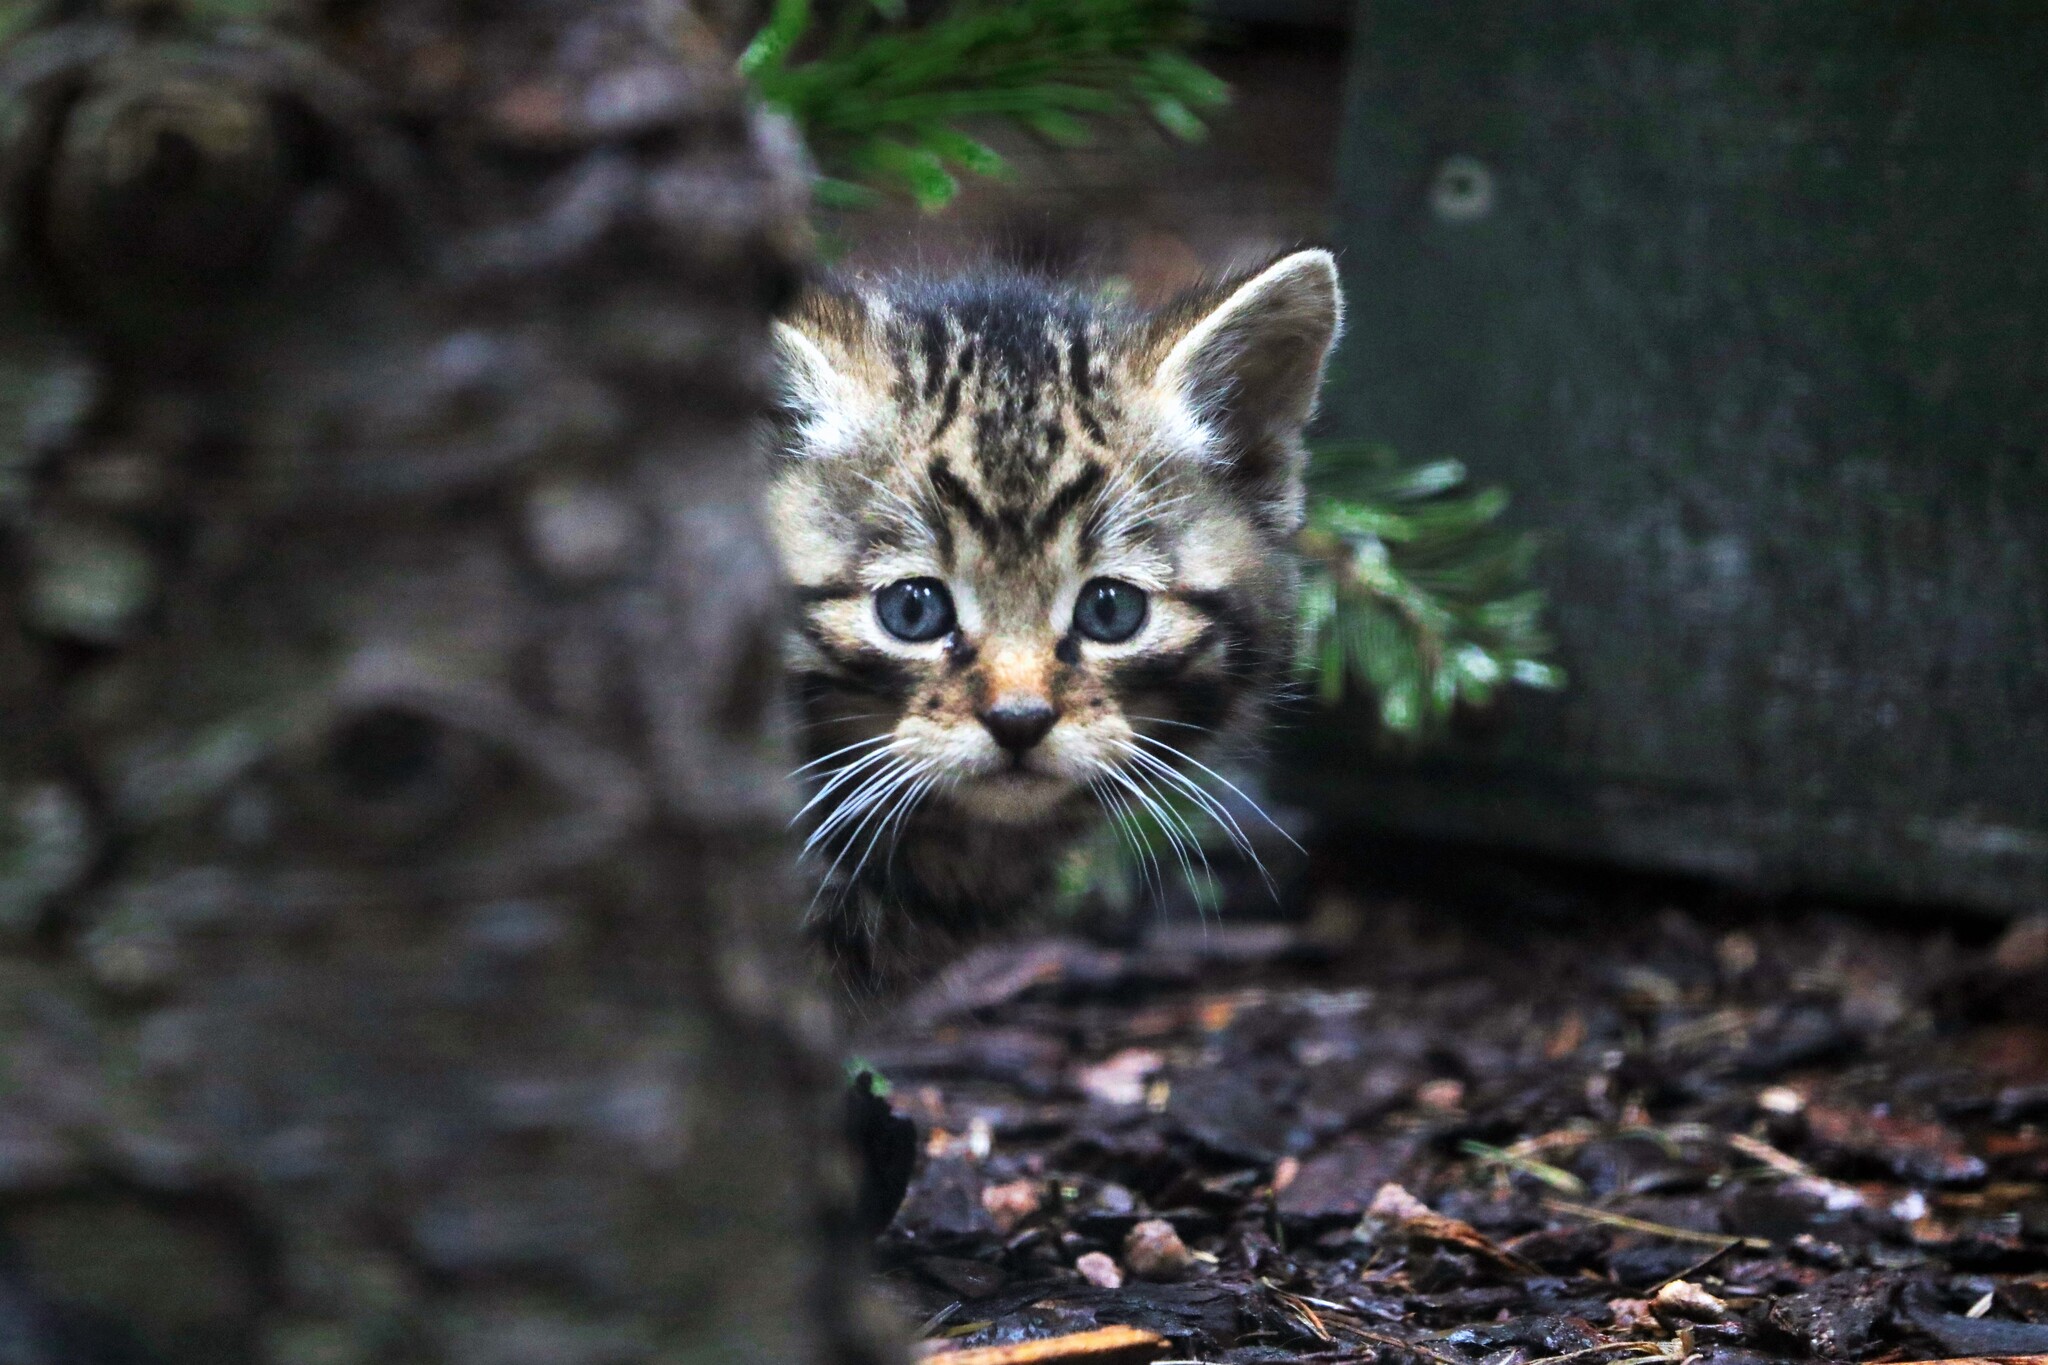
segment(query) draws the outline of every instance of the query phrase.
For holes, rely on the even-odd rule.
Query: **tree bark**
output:
[[[778,576],[757,520],[752,432],[767,379],[766,319],[799,270],[803,204],[795,154],[744,103],[714,9],[612,0],[107,3],[66,6],[8,53],[0,162],[8,286],[0,395],[0,1363],[132,1359],[198,1363],[834,1361],[868,1360],[831,1214],[845,1182],[831,1155],[831,1020],[803,988],[783,840],[787,759],[775,676]]]

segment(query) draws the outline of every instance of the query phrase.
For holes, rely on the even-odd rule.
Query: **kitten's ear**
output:
[[[864,377],[864,340],[868,323],[866,307],[857,295],[814,293],[803,298],[788,319],[773,323],[773,343],[778,369],[776,421],[783,434],[783,453],[798,458],[825,458],[853,452],[874,417],[875,399]]]
[[[1302,500],[1302,471],[1307,457],[1300,432],[1313,414],[1327,359],[1341,325],[1342,303],[1334,257],[1325,250],[1308,250],[1291,254],[1197,303],[1170,313],[1162,343],[1170,346],[1155,373],[1154,384],[1184,404],[1214,439],[1209,455],[1241,478],[1288,523],[1300,520]]]

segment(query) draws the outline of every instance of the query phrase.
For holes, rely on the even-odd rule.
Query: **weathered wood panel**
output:
[[[1354,732],[1310,761],[1323,792],[1365,821],[1785,885],[2020,908],[2048,898],[2048,9],[2002,0],[1683,3],[1366,0],[1358,13],[1340,205],[1351,328],[1327,397],[1333,427],[1420,455],[1454,454],[1519,495],[1519,519],[1549,536],[1542,566],[1573,687],[1558,701],[1523,699],[1508,725],[1424,764],[1379,764]]]

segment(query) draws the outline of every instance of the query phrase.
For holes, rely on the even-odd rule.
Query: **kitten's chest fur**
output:
[[[809,924],[810,934],[836,979],[862,999],[885,999],[919,981],[986,938],[1032,918],[1052,900],[1061,861],[1074,841],[1090,830],[1101,817],[1093,808],[1076,804],[1065,816],[1022,831],[940,811],[913,816],[881,864],[865,867],[858,877],[828,876],[818,888],[819,902]]]

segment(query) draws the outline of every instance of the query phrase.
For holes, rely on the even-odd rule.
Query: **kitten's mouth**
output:
[[[1017,791],[1065,787],[1071,785],[1067,778],[1031,767],[1020,758],[1006,766],[981,775],[965,785],[969,787],[983,786],[998,790]]]

